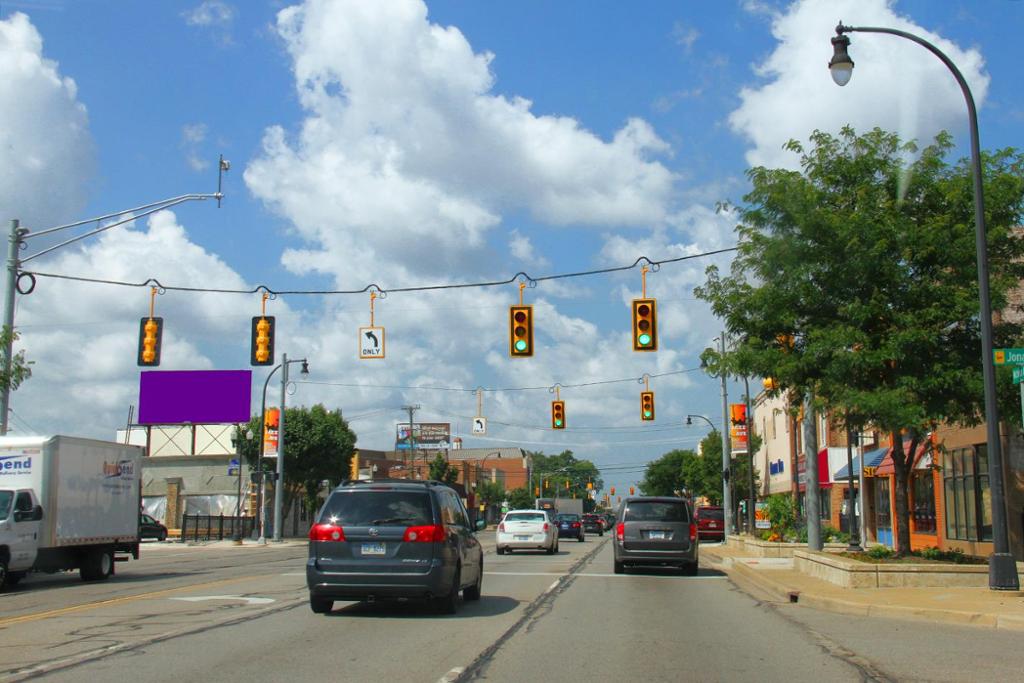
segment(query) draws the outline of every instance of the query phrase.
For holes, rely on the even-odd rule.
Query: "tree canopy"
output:
[[[591,484],[594,491],[603,490],[603,480],[597,467],[589,460],[577,459],[571,450],[566,450],[556,455],[546,455],[542,452],[529,452],[528,454],[532,459],[535,485],[541,487],[541,497],[554,496],[557,491],[559,497],[575,497],[584,499],[586,508],[591,507],[587,484]],[[539,477],[540,484],[536,484]]]
[[[450,485],[456,483],[459,475],[457,468],[450,465],[450,464],[443,454],[439,452],[429,466],[429,475],[430,479],[443,482]]]
[[[976,424],[984,418],[972,180],[968,161],[946,162],[953,145],[945,132],[923,149],[879,128],[859,136],[848,126],[837,136],[815,131],[810,150],[792,140],[787,148],[799,156],[801,171],[756,167],[747,173],[753,187],[738,210],[739,249],[727,276],[709,267],[706,284],[695,291],[725,323],[738,345],[720,361],[733,373],[774,378],[777,392],[811,393],[836,422],[856,427],[869,424],[894,435],[900,551],[908,549],[909,529],[906,489],[909,466],[903,455],[903,433],[908,435],[912,448],[938,423]],[[1007,308],[1009,292],[1024,278],[1024,244],[1018,230],[1024,205],[1023,158],[1012,149],[983,154],[987,231],[992,305],[996,312]],[[1011,345],[1022,329],[1008,317],[997,316],[994,331],[995,346]],[[1003,406],[1002,415],[1018,420],[1011,403]]]

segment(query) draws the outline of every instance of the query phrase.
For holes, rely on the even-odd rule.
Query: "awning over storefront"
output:
[[[863,458],[865,467],[877,467],[888,452],[889,447],[883,447],[871,451],[865,452]],[[836,481],[848,479],[848,467],[845,465],[834,474],[834,480]],[[855,477],[859,470],[861,458],[858,454],[853,457],[853,466]]]
[[[875,471],[875,476],[887,476],[895,473],[894,466],[891,456],[891,448],[885,448],[886,454],[877,467]],[[928,451],[931,445],[930,441],[926,440],[919,445],[917,455],[918,459],[924,453]],[[904,441],[903,447],[905,456],[909,454],[910,445],[910,441]]]
[[[819,451],[817,455],[819,488],[830,488],[832,485],[828,462],[828,449],[824,448]],[[804,458],[798,459],[798,474],[799,490],[804,491],[806,487],[806,463]]]

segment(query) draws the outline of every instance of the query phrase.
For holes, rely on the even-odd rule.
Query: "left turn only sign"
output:
[[[382,327],[359,327],[359,359],[381,359],[385,358],[385,329]]]

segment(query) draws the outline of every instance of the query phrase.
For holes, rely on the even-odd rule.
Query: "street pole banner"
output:
[[[264,417],[264,441],[263,456],[276,458],[278,453],[278,434],[280,415],[279,408],[274,407],[267,408]]]
[[[730,404],[730,435],[732,452],[748,452],[748,442],[746,412],[746,405],[743,403]]]

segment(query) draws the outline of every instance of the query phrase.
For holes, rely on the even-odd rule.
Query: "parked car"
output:
[[[149,515],[144,513],[140,513],[139,520],[139,540],[151,538],[161,542],[165,541],[167,537],[167,527]]]
[[[719,541],[724,540],[725,533],[724,514],[723,508],[719,506],[702,506],[696,508],[695,512],[698,528],[698,535],[700,539],[714,539]]]
[[[585,532],[580,515],[569,513],[562,513],[557,515],[556,519],[558,527],[558,534],[559,538],[564,537],[575,538],[580,542],[584,542],[585,538]]]
[[[309,532],[309,551],[306,569],[310,606],[314,613],[329,613],[335,600],[364,600],[373,601],[406,598],[426,598],[442,613],[456,613],[460,591],[466,600],[480,600],[483,574],[483,549],[475,534],[486,525],[482,519],[471,526],[467,512],[456,492],[443,483],[432,481],[378,479],[345,482],[330,493]]]
[[[601,517],[595,514],[584,514],[582,519],[585,532],[591,532],[596,533],[600,536],[603,536],[604,532],[604,523]]]
[[[614,572],[621,575],[627,566],[677,566],[681,572],[690,576],[696,575],[698,567],[698,550],[697,527],[688,500],[672,497],[630,497],[625,500],[621,506],[615,532],[614,553]]]
[[[497,554],[505,554],[517,549],[537,549],[546,550],[548,554],[554,554],[558,549],[558,534],[555,525],[544,510],[525,510],[513,510],[506,513],[498,526],[496,538]]]

